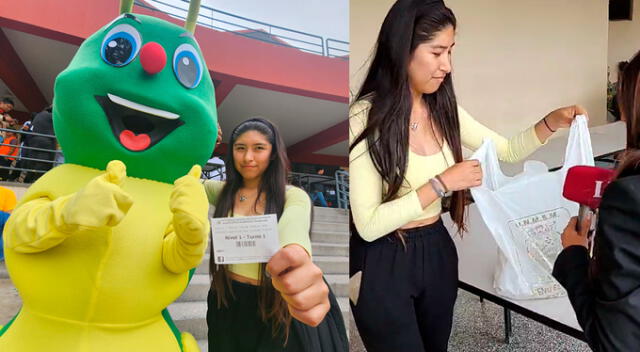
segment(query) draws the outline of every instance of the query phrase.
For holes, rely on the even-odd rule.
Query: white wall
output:
[[[628,61],[640,48],[640,0],[634,0],[633,7],[632,21],[609,21],[609,35],[608,62],[610,69],[610,80],[613,82],[617,81],[617,64],[621,61]]]
[[[558,107],[577,103],[586,107],[590,114],[590,125],[606,123],[606,83],[607,61],[608,10],[606,1],[562,0],[485,0],[479,1],[457,0],[444,0],[458,18],[458,30],[454,52],[454,84],[459,101],[476,119],[505,136],[510,136],[538,121],[548,112]],[[350,90],[355,93],[366,73],[365,62],[374,44],[382,21],[393,1],[387,0],[351,0],[351,33]]]

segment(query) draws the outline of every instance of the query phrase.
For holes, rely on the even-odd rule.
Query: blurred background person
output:
[[[38,160],[28,160],[24,164],[26,169],[40,170],[44,172],[28,172],[24,180],[25,183],[33,183],[47,171],[53,167],[53,162],[56,157],[56,138],[50,137],[35,135],[29,136],[28,147],[51,150],[47,151],[28,149],[26,156],[31,159],[40,159]],[[52,114],[52,107],[50,106],[33,117],[31,130],[35,133],[54,136],[54,132]]]
[[[15,122],[15,121],[8,113],[13,110],[13,109],[15,105],[12,99],[6,97],[1,100],[0,101],[0,124],[4,128],[8,127],[11,124]]]
[[[3,143],[5,145],[0,145],[0,166],[4,166],[0,170],[0,179],[5,181],[8,180],[11,170],[9,169],[12,165],[16,159],[19,153],[19,139],[18,135],[15,131],[15,127],[12,126],[9,131],[5,131],[5,137]]]

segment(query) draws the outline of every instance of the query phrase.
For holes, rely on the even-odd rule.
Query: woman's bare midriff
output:
[[[434,223],[438,221],[440,217],[440,214],[436,215],[436,216],[424,219],[422,219],[410,222],[401,227],[400,228],[400,229],[405,230],[418,227],[429,225]]]
[[[231,279],[242,283],[258,286],[259,284],[258,280],[240,275],[234,273],[229,271],[228,274]]]

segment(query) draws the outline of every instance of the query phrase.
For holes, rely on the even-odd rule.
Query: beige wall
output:
[[[372,52],[380,27],[385,16],[394,1],[384,0],[350,0],[350,53],[349,62],[350,78],[349,82],[351,97],[355,96],[360,85],[366,74]]]
[[[617,62],[629,60],[640,48],[640,0],[634,0],[633,9],[632,21],[613,21],[609,22],[609,33],[608,62],[610,69],[610,80],[613,82],[617,81]]]
[[[608,14],[607,1],[561,0],[484,0],[480,1],[446,0],[446,4],[454,10],[459,24],[454,53],[454,84],[459,101],[476,119],[505,136],[510,136],[529,126],[557,107],[579,103],[589,110],[591,126],[606,122],[606,91]],[[356,91],[366,71],[366,61],[375,42],[380,25],[393,0],[351,0],[351,33],[350,87],[352,92]]]

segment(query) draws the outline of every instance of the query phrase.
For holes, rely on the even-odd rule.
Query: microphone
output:
[[[612,180],[614,174],[613,170],[606,169],[590,166],[574,166],[569,169],[566,176],[563,191],[563,196],[567,199],[576,202],[580,204],[576,229],[579,233],[583,218],[589,210],[593,211],[599,207],[604,190]]]

